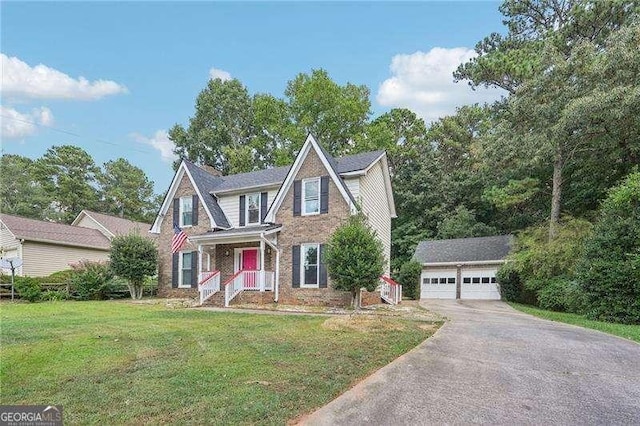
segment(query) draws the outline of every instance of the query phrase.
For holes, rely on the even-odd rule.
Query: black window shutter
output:
[[[302,184],[301,180],[295,180],[294,182],[294,186],[293,209],[293,215],[296,216],[300,216],[301,214],[301,206],[302,188]]]
[[[180,199],[178,198],[174,198],[173,207],[173,219],[174,225],[178,225],[178,227],[180,223],[179,219],[180,211]]]
[[[320,213],[323,214],[328,213],[329,209],[329,176],[321,176],[320,201]]]
[[[192,225],[195,226],[198,224],[198,212],[199,198],[197,194],[192,196]]]
[[[319,262],[319,288],[327,288],[328,279],[327,276],[327,269],[324,260],[325,243],[320,245],[319,254],[320,257]]]
[[[301,249],[300,245],[293,245],[292,248],[292,288],[300,288],[300,278],[301,258],[300,253]]]
[[[172,257],[172,288],[177,288],[178,286],[179,274],[179,253],[174,253]]]
[[[245,214],[246,196],[242,194],[239,198],[239,226],[245,226]]]
[[[198,252],[196,251],[192,251],[191,254],[191,268],[192,272],[191,275],[192,279],[191,286],[193,288],[197,288],[198,284]]]
[[[261,205],[260,209],[261,211],[261,223],[264,223],[264,219],[265,219],[268,207],[268,193],[266,192],[262,192],[261,195],[260,199]]]

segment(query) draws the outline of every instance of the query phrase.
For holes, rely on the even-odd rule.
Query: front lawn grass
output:
[[[587,328],[593,329],[635,341],[640,343],[640,325],[630,325],[590,320],[581,315],[569,313],[564,313],[545,310],[526,305],[515,303],[508,303],[514,308],[521,311],[544,319],[576,325]]]
[[[171,310],[161,305],[133,304],[129,302],[51,302],[32,304],[1,304],[0,404],[63,404],[66,423],[134,424],[151,423],[281,424],[328,402],[362,378],[414,347],[435,330],[422,323],[387,317],[364,324],[360,321],[353,327],[347,317],[338,321],[325,316],[264,315],[182,309]]]

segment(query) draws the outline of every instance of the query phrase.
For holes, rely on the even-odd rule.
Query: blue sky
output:
[[[453,111],[456,106],[495,99],[500,93],[495,90],[471,91],[464,83],[452,84],[451,71],[458,62],[469,58],[476,42],[493,31],[504,31],[496,2],[345,3],[341,2],[175,3],[169,2],[105,3],[1,3],[2,103],[2,152],[37,158],[53,145],[74,144],[86,149],[99,164],[122,156],[143,169],[156,183],[156,192],[164,193],[172,177],[170,145],[165,132],[175,123],[186,123],[194,109],[194,100],[211,74],[239,78],[252,93],[267,92],[282,97],[287,82],[298,73],[324,67],[338,83],[365,84],[370,88],[374,117],[394,107],[408,107],[429,121]]]

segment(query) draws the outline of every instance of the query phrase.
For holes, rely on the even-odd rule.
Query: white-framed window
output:
[[[304,179],[302,182],[302,215],[308,215],[319,214],[320,210],[320,178],[319,177],[315,178]]]
[[[319,288],[319,254],[320,256],[319,244],[303,244],[301,247],[301,278],[300,282],[302,287],[311,288]]]
[[[259,224],[261,215],[261,193],[254,193],[252,194],[247,194],[246,196],[245,211],[246,225],[255,224]]]
[[[189,197],[181,197],[179,202],[180,208],[179,221],[180,221],[179,225],[182,229],[182,227],[188,227],[193,225],[193,199],[190,195]]]
[[[192,257],[196,254],[193,252],[189,251],[179,252],[179,274],[178,287],[191,287],[193,276],[196,272],[192,268],[193,261]]]

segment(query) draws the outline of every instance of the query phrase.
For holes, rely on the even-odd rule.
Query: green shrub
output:
[[[130,294],[132,299],[140,299],[143,294],[145,277],[156,274],[157,270],[157,249],[153,241],[140,235],[133,234],[115,237],[111,243],[111,267],[114,274],[122,278],[126,279]]]
[[[42,293],[41,300],[44,301],[56,301],[67,300],[69,296],[66,291],[62,290],[47,290]]]
[[[420,279],[422,268],[421,264],[412,260],[413,261],[406,262],[402,265],[397,276],[397,281],[402,287],[402,291],[403,295],[411,299],[419,299],[420,295]]]
[[[64,283],[68,282],[73,274],[73,269],[68,269],[56,272],[55,272],[46,277],[43,277],[41,280],[42,283]]]
[[[70,282],[72,297],[79,300],[102,300],[108,298],[109,288],[109,283],[112,277],[111,271],[108,263],[104,262],[98,262],[82,261],[73,267],[73,272],[71,275]]]
[[[30,277],[15,277],[14,286],[16,292],[19,297],[30,302],[35,302],[41,299],[42,291],[38,279]]]
[[[584,242],[591,232],[592,225],[584,220],[572,218],[563,218],[556,237],[550,241],[548,237],[548,226],[542,226],[530,228],[518,235],[514,252],[509,257],[509,262],[499,270],[498,280],[503,298],[510,301],[532,304],[548,309],[574,312],[581,307],[584,299],[579,286],[574,283],[576,265],[582,254]]]
[[[523,303],[522,296],[524,288],[515,266],[512,262],[507,262],[500,267],[497,272],[496,277],[500,287],[501,299],[506,301]]]
[[[324,257],[328,273],[333,282],[333,286],[338,290],[349,291],[352,295],[352,306],[358,307],[357,297],[362,287],[370,291],[374,291],[378,284],[380,275],[384,272],[384,259],[382,243],[376,238],[375,233],[369,226],[362,215],[356,215],[350,217],[346,223],[335,230],[331,236],[325,250]]]
[[[621,185],[612,189],[600,210],[600,217],[595,226],[593,234],[585,243],[584,255],[578,267],[578,280],[581,288],[585,295],[585,308],[587,316],[593,319],[633,324],[640,324],[640,173],[636,172],[629,175]]]
[[[576,282],[562,277],[560,277],[540,282],[533,280],[529,281],[526,286],[535,291],[539,307],[543,309],[564,312],[576,312],[580,311],[582,295],[577,286]]]

